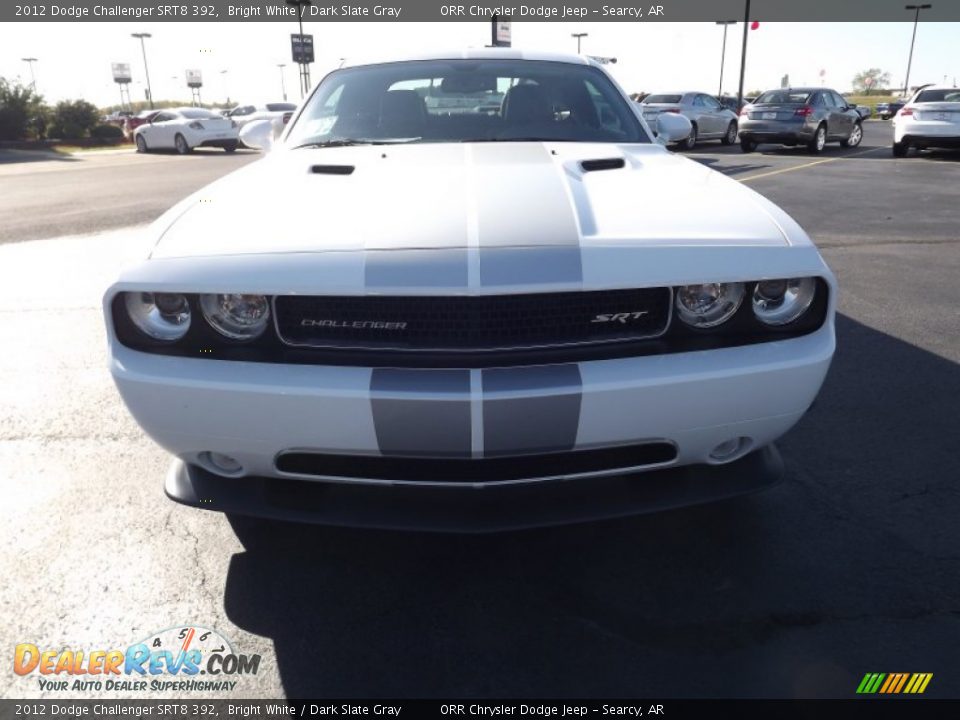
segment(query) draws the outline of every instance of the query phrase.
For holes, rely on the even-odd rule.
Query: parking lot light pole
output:
[[[34,57],[26,57],[21,59],[28,64],[30,69],[31,81],[31,87],[35,94],[36,91],[36,81],[34,71],[33,63],[38,61],[38,59]]]
[[[741,61],[739,83],[738,89],[737,104],[738,108],[742,106],[743,102],[745,70],[748,37],[750,22],[750,14],[751,0],[745,0],[745,6]]]
[[[571,37],[575,38],[577,42],[577,54],[579,55],[581,52],[581,44],[582,38],[587,37],[589,33],[583,32],[579,33],[571,33]]]
[[[226,105],[229,106],[230,104],[230,98],[228,82],[228,69],[224,69],[220,71],[220,73],[223,79],[224,90],[226,98]]]
[[[718,94],[718,98],[722,96],[722,90],[724,71],[728,27],[731,25],[736,24],[736,21],[730,20],[724,21],[716,21],[717,25],[723,26],[723,37],[720,68],[720,76]]]
[[[154,109],[154,101],[150,81],[144,40],[153,36],[149,33],[132,33],[131,37],[139,39],[141,43],[142,54],[144,63],[144,67],[147,86],[147,93],[149,105],[151,110]]]
[[[287,101],[287,95],[285,86],[285,82],[284,69],[287,65],[284,63],[278,63],[277,66],[279,70],[281,82],[282,96],[283,101]]]
[[[915,19],[914,23],[906,76],[904,83],[904,96],[909,96],[909,81],[911,70],[912,60],[920,11],[932,8],[932,4],[927,3],[918,5],[905,5],[905,10],[915,10]]]

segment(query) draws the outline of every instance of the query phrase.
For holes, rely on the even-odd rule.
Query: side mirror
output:
[[[689,119],[680,113],[661,113],[658,117],[656,122],[657,130],[657,142],[664,145],[679,142],[689,137],[692,131],[692,125]]]
[[[241,129],[239,134],[242,142],[246,146],[266,152],[270,151],[274,142],[274,130],[272,120],[260,120],[245,124]]]

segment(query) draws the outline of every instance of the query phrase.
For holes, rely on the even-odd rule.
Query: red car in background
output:
[[[133,134],[137,127],[149,122],[161,111],[159,110],[146,110],[125,119],[123,126],[124,133],[128,138],[132,138]]]

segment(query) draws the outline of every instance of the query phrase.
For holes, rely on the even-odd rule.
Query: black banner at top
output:
[[[450,0],[354,0],[345,3],[332,0],[316,0],[304,9],[303,18],[309,21],[490,21],[494,15],[503,21],[520,22],[524,21],[701,22],[744,18],[748,1],[750,5],[749,19],[753,21],[826,22],[905,22],[914,20],[914,11],[905,9],[904,0],[729,0],[552,0],[478,2]],[[137,20],[156,22],[237,22],[294,21],[297,10],[282,0],[195,0],[179,3],[169,0],[67,0],[52,2],[42,0],[37,2],[0,2],[0,22],[127,22]],[[960,21],[960,0],[939,0],[921,14],[924,22]]]

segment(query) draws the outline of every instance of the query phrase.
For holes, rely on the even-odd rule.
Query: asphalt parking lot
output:
[[[140,249],[134,227],[191,190],[255,156],[150,156],[150,173],[163,171],[165,195],[144,207],[132,193],[120,222],[100,206],[142,172],[136,155],[97,159],[81,188],[53,168],[0,165],[0,182],[14,194],[43,183],[45,195],[26,208],[0,200],[0,322],[5,340],[0,359],[0,516],[10,539],[0,552],[1,647],[29,641],[49,647],[118,648],[164,628],[194,623],[218,629],[243,652],[264,655],[259,675],[242,678],[234,697],[851,697],[865,671],[933,672],[929,697],[960,697],[956,650],[960,637],[960,442],[960,294],[959,151],[892,159],[889,123],[869,122],[862,147],[847,151],[831,145],[821,157],[770,146],[751,154],[705,142],[686,155],[745,182],[792,214],[820,245],[841,286],[837,355],[818,403],[779,445],[788,467],[787,481],[765,493],[711,505],[616,521],[489,536],[445,536],[294,526],[277,527],[244,548],[222,516],[177,506],[164,499],[161,485],[170,460],[131,421],[107,375],[99,297],[122,263]],[[39,690],[35,678],[17,678],[2,687],[3,697],[69,697]],[[77,215],[50,223],[37,208],[57,205],[61,193],[77,201]]]

